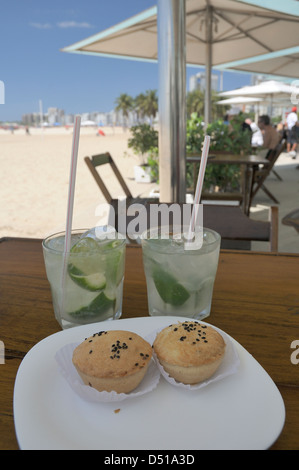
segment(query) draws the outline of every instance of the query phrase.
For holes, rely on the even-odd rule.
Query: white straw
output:
[[[81,116],[76,116],[74,125],[73,134],[72,148],[70,170],[69,187],[67,209],[66,227],[65,234],[64,250],[63,257],[62,282],[62,308],[63,310],[64,298],[64,287],[67,265],[68,252],[70,251],[72,223],[73,213],[75,186],[77,163],[78,151],[80,131],[81,120]]]
[[[210,136],[205,136],[203,148],[200,165],[197,182],[193,206],[190,223],[189,228],[188,237],[188,241],[191,241],[194,235],[196,221],[197,219],[198,210],[201,197],[202,190],[207,161],[208,157],[210,141]]]

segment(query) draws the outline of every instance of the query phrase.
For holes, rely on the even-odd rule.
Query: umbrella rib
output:
[[[226,21],[233,26],[241,33],[245,35],[247,37],[251,39],[251,40],[265,49],[269,52],[273,52],[272,49],[271,49],[260,41],[255,38],[249,33],[247,32],[242,28],[237,25],[234,24],[234,22],[227,18],[226,17],[225,15],[221,14],[218,11],[218,15],[225,21]]]
[[[290,59],[285,62],[284,62],[282,66],[281,65],[278,67],[273,68],[270,73],[274,73],[280,69],[287,66],[289,64],[293,62],[299,62],[299,60],[291,56],[285,56],[282,58],[286,59]]]

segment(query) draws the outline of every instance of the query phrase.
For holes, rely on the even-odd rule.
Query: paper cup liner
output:
[[[160,363],[153,349],[153,357],[161,374],[165,379],[169,383],[173,386],[181,388],[185,390],[193,391],[201,389],[211,384],[224,379],[229,376],[235,374],[238,370],[240,364],[240,360],[235,346],[229,336],[225,333],[214,326],[210,325],[212,327],[222,336],[226,344],[225,353],[224,358],[221,364],[215,373],[208,379],[199,383],[190,385],[191,384],[184,384],[175,380],[168,374]],[[162,327],[150,333],[145,339],[152,345],[155,339],[157,334],[166,327]]]
[[[72,362],[73,351],[80,343],[72,343],[64,346],[55,354],[55,358],[58,364],[60,372],[74,392],[82,398],[88,401],[101,403],[116,402],[122,401],[126,399],[133,398],[143,395],[150,392],[155,389],[158,384],[160,377],[160,372],[153,358],[150,363],[145,376],[136,389],[129,393],[118,393],[114,391],[110,392],[104,391],[100,392],[94,388],[84,384],[75,367]]]

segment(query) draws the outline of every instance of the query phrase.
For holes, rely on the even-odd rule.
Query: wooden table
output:
[[[299,364],[291,363],[291,343],[299,338],[299,255],[249,252],[222,251],[215,285],[211,315],[207,320],[227,332],[249,351],[270,375],[279,388],[286,406],[286,420],[283,432],[271,448],[299,450]],[[13,391],[16,374],[21,361],[28,350],[45,337],[61,330],[54,317],[49,285],[46,277],[40,240],[9,238],[0,240],[0,339],[5,347],[5,363],[0,363],[0,449],[18,449],[14,428],[13,413]],[[147,316],[147,299],[140,246],[128,246],[126,258],[126,272],[124,289],[123,318]]]
[[[245,155],[223,154],[217,154],[213,155],[211,154],[208,159],[207,164],[236,165],[240,165],[241,169],[242,202],[242,206],[245,214],[249,214],[251,199],[251,194],[255,171],[258,169],[258,165],[266,165],[270,162],[261,155]],[[196,167],[200,162],[201,156],[193,154],[189,154],[186,159],[187,163],[194,163],[194,188],[196,187],[197,175]],[[222,197],[220,193],[218,197]]]

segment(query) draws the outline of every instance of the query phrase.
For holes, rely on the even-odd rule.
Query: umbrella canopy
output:
[[[64,52],[79,53],[129,59],[155,61],[159,58],[159,111],[160,141],[168,142],[163,148],[163,165],[159,164],[162,171],[165,161],[169,160],[167,164],[168,172],[172,172],[167,178],[167,185],[172,187],[184,184],[184,176],[181,170],[179,178],[173,173],[183,166],[185,156],[182,152],[184,145],[181,128],[185,126],[183,121],[179,127],[178,121],[185,113],[185,100],[182,93],[185,83],[185,73],[183,65],[189,64],[206,67],[205,120],[206,124],[211,121],[211,67],[225,69],[230,64],[230,69],[241,70],[256,56],[260,58],[266,55],[268,59],[273,59],[273,54],[286,55],[285,51],[298,46],[297,31],[299,12],[298,5],[293,1],[292,14],[288,14],[252,5],[253,1],[235,0],[157,0],[158,8],[154,7],[108,29],[63,49]],[[258,62],[258,72],[263,73],[264,59]],[[167,202],[184,202],[180,199],[167,197]],[[172,142],[179,142],[179,152],[172,148]],[[161,79],[165,75],[165,86],[161,88]],[[160,107],[161,95],[169,98],[163,98],[163,106]],[[231,65],[232,61],[242,61],[238,64]],[[164,178],[160,178],[163,185]],[[270,72],[275,74],[275,69]],[[296,76],[289,73],[290,77]],[[167,119],[162,118],[167,114]]]
[[[276,11],[234,0],[186,0],[186,64],[206,67],[206,47],[209,41],[212,45],[212,65],[216,68],[225,68],[292,77],[298,77],[299,54],[298,37],[298,22],[299,10],[295,14],[294,5],[292,15]],[[158,57],[157,18],[157,8],[154,7],[108,29],[67,47],[61,50],[66,52],[90,54],[139,60],[156,61]],[[209,23],[210,31],[206,30]],[[279,62],[280,66],[276,67]]]
[[[265,81],[253,86],[248,86],[233,90],[220,93],[220,96],[225,96],[230,97],[242,95],[242,96],[259,97],[263,97],[265,98],[271,95],[277,98],[283,98],[288,97],[290,100],[293,95],[294,97],[299,95],[299,87],[287,84],[279,81],[269,80],[270,81]]]
[[[259,98],[261,101],[268,102],[270,106],[270,114],[272,114],[274,104],[282,106],[290,106],[297,103],[297,98],[299,95],[299,87],[294,86],[277,81],[271,80],[269,81],[265,81],[253,86],[248,86],[233,90],[220,93],[220,95],[228,97],[228,99],[232,99],[241,95],[245,98],[255,99]]]
[[[84,120],[86,121],[82,121],[81,126],[95,126],[98,124],[94,121],[90,120]]]
[[[263,101],[263,99],[262,98],[252,97],[237,96],[230,98],[221,100],[216,102],[216,104],[225,105],[243,104],[258,103]]]
[[[211,118],[211,68],[238,70],[284,76],[297,78],[299,65],[298,27],[299,11],[298,5],[292,4],[292,15],[267,9],[260,6],[252,5],[250,1],[224,0],[186,0],[186,17],[185,21],[186,39],[186,63],[195,66],[202,66],[206,68],[205,122],[209,122]],[[63,49],[64,52],[80,53],[139,60],[154,61],[158,60],[157,8],[153,7],[119,24]]]

